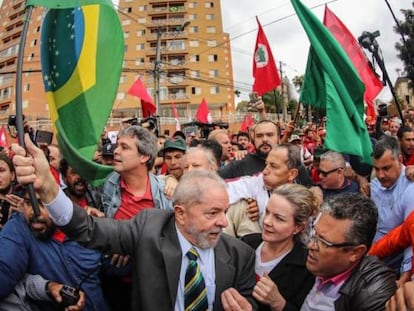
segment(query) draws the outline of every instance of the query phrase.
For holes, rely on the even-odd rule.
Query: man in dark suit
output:
[[[255,310],[256,305],[252,296],[252,290],[255,284],[254,265],[254,253],[248,246],[237,240],[221,234],[223,228],[227,226],[226,212],[229,205],[225,182],[214,173],[203,171],[194,171],[183,177],[175,191],[173,200],[174,211],[146,210],[129,221],[117,221],[112,219],[91,217],[71,202],[58,187],[50,173],[48,164],[41,150],[31,143],[29,138],[25,137],[27,151],[14,144],[13,149],[15,155],[14,162],[19,182],[25,184],[32,182],[41,199],[46,205],[51,218],[71,237],[87,246],[114,253],[129,254],[134,258],[133,287],[133,310],[157,311],[184,310],[184,306],[187,302],[187,268],[194,259],[188,258],[187,251],[195,249],[199,256],[195,259],[202,274],[205,298],[209,310]]]

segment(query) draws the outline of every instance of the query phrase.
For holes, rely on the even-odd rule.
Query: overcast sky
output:
[[[273,54],[277,62],[281,61],[285,64],[282,70],[290,79],[305,72],[309,42],[303,29],[296,15],[287,17],[295,12],[289,0],[258,0],[254,1],[238,0],[221,0],[224,27],[224,31],[230,34],[235,87],[242,91],[242,98],[247,98],[253,81],[252,76],[252,56],[257,33],[256,15],[258,16],[272,49]],[[328,7],[337,15],[353,34],[356,38],[361,35],[363,31],[373,32],[378,29],[381,34],[377,39],[383,53],[387,70],[393,84],[397,76],[396,68],[402,68],[402,62],[397,58],[394,44],[401,38],[393,32],[394,21],[385,1],[381,0],[338,0],[334,1],[302,0],[304,4],[310,8],[322,4],[321,6],[312,10],[315,15],[321,20],[323,20],[324,4],[328,2]],[[403,0],[388,0],[398,18],[403,18],[400,9],[411,9],[411,1]],[[392,99],[389,90],[382,92],[378,97],[384,100]],[[381,73],[378,67],[377,72]]]

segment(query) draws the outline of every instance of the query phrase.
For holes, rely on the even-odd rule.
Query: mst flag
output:
[[[143,117],[143,118],[147,118],[154,115],[156,111],[156,107],[153,102],[152,98],[149,94],[140,77],[137,78],[137,79],[128,91],[128,94],[138,97],[141,101],[141,106]]]
[[[47,6],[49,9],[44,17],[41,34],[41,60],[43,80],[50,108],[52,120],[56,129],[58,142],[64,157],[74,169],[78,173],[90,182],[99,183],[112,169],[106,166],[96,164],[92,159],[112,108],[117,89],[121,71],[124,50],[123,33],[118,16],[110,0],[29,0],[27,5]]]
[[[305,76],[300,101],[314,106],[327,108],[327,134],[324,147],[336,151],[360,156],[363,162],[372,163],[371,155],[372,148],[369,136],[363,119],[364,105],[363,100],[364,86],[349,59],[341,47],[329,31],[316,17],[313,13],[298,0],[291,0],[297,14],[306,32],[311,44]]]
[[[324,24],[339,43],[347,54],[353,64],[358,72],[358,74],[365,86],[364,99],[367,106],[365,111],[367,116],[370,116],[373,121],[375,120],[376,114],[374,103],[375,97],[379,94],[383,87],[381,80],[377,76],[368,61],[357,41],[349,30],[335,14],[325,5]]]
[[[210,123],[212,122],[212,118],[206,101],[204,97],[202,100],[202,101],[199,106],[196,113],[196,120],[203,123]]]
[[[271,49],[261,25],[257,17],[256,18],[258,25],[258,32],[255,46],[253,64],[253,75],[254,79],[253,90],[255,92],[260,96],[276,88],[281,84],[281,80],[273,57]]]
[[[9,147],[7,140],[7,136],[6,129],[4,125],[5,124],[3,124],[0,130],[0,147],[7,148]]]

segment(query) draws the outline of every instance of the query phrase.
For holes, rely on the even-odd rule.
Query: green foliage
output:
[[[397,33],[405,37],[405,43],[402,39],[394,45],[398,52],[398,57],[402,60],[404,64],[404,68],[406,76],[412,81],[414,81],[414,9],[402,9],[401,11],[404,16],[404,20],[399,22],[401,27],[400,26],[400,30],[396,25],[393,30]],[[414,2],[412,2],[412,6],[414,7]]]
[[[279,90],[274,90],[276,91],[271,91],[263,95],[262,98],[265,104],[266,110],[266,111],[270,113],[275,113],[276,111],[276,107],[278,113],[282,113],[283,98]]]
[[[240,113],[247,113],[248,105],[249,102],[245,100],[243,100],[238,103],[236,107],[236,111]]]

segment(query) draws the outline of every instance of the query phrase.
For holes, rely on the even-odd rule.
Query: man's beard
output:
[[[45,241],[49,240],[52,236],[56,229],[57,228],[53,225],[51,225],[49,226],[45,220],[36,218],[34,215],[30,217],[29,222],[29,226],[31,226],[32,223],[41,223],[45,225],[45,230],[41,232],[33,229],[33,228],[30,227],[30,228],[33,234],[37,239]]]
[[[69,193],[75,197],[79,198],[83,198],[85,196],[87,189],[87,187],[85,181],[81,180],[77,180],[73,185],[67,184],[68,189]],[[80,191],[76,189],[77,184],[78,185],[83,185],[84,187],[84,189]]]
[[[208,237],[208,236],[213,230],[206,231],[204,232],[199,232],[192,224],[188,229],[189,234],[195,239],[198,247],[202,249],[213,248],[216,246],[218,241],[219,241],[222,231],[220,229],[220,233],[217,237],[216,241],[214,242],[209,242]]]

